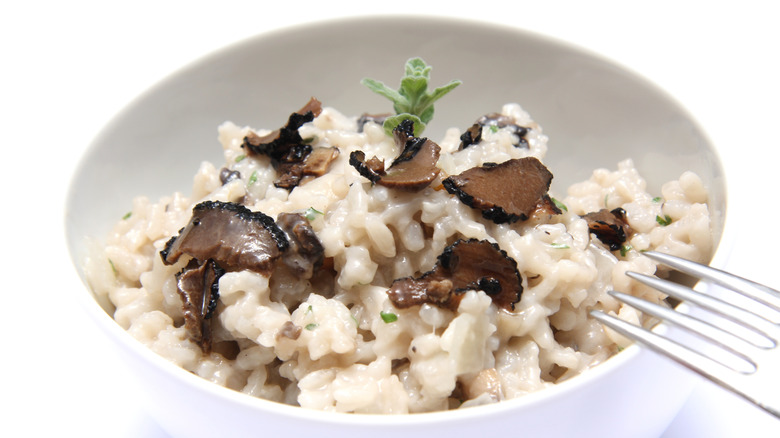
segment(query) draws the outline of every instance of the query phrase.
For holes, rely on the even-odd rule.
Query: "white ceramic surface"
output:
[[[556,175],[552,191],[587,177],[595,167],[614,167],[619,160],[632,157],[653,191],[688,168],[697,172],[711,189],[718,233],[723,229],[726,206],[725,179],[716,153],[691,117],[662,91],[610,62],[572,46],[509,28],[464,21],[383,17],[326,22],[262,35],[213,54],[168,78],[132,103],[107,126],[89,149],[75,174],[67,204],[66,229],[69,247],[77,268],[84,254],[83,237],[103,235],[137,193],[154,197],[187,188],[200,160],[220,160],[215,127],[224,120],[256,126],[272,125],[313,95],[348,114],[386,109],[387,103],[364,89],[358,82],[364,75],[394,83],[406,58],[420,55],[433,66],[434,85],[457,77],[465,82],[442,104],[426,134],[435,139],[449,126],[468,126],[478,114],[495,110],[508,101],[519,101],[543,127],[550,139],[547,163]],[[323,414],[253,399],[213,385],[184,372],[151,353],[120,329],[85,292],[80,295],[93,319],[121,350],[129,370],[147,390],[149,411],[166,431],[177,436],[234,436],[293,431],[300,436],[319,436],[324,428],[338,428],[339,436],[461,435],[465,432],[501,433],[520,424],[527,436],[602,436],[605,423],[614,436],[657,437],[676,413],[694,384],[686,373],[664,360],[633,347],[586,374],[553,388],[518,400],[456,412],[392,417]],[[202,411],[221,419],[217,422],[199,421]],[[151,153],[162,157],[154,163],[146,159]],[[719,252],[713,263],[718,265],[724,256]]]

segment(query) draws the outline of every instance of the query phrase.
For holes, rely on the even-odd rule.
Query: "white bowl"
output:
[[[362,77],[397,78],[406,59],[418,55],[432,65],[435,86],[456,77],[465,83],[441,103],[425,135],[439,139],[449,126],[467,127],[476,115],[495,110],[511,100],[520,103],[542,127],[550,139],[546,163],[555,173],[553,192],[588,177],[595,167],[612,167],[620,160],[630,157],[648,182],[650,192],[658,192],[662,183],[678,177],[684,170],[695,170],[709,189],[716,243],[721,242],[712,264],[723,264],[727,187],[717,153],[689,114],[661,90],[620,66],[573,46],[515,29],[482,23],[444,19],[400,17],[365,17],[311,24],[262,35],[210,55],[171,76],[135,100],[108,125],[89,148],[73,177],[66,208],[66,233],[73,262],[83,280],[82,262],[86,254],[85,236],[103,237],[136,194],[146,194],[152,199],[177,191],[187,191],[194,171],[202,160],[223,161],[216,143],[216,127],[225,120],[264,127],[265,121],[285,120],[291,107],[313,96],[348,115],[387,107],[387,102],[366,90],[359,82]],[[553,437],[649,437],[658,436],[674,417],[694,383],[687,371],[633,345],[603,364],[555,387],[499,404],[455,411],[399,416],[336,414],[312,411],[257,399],[217,386],[174,366],[133,339],[106,314],[85,286],[75,288],[98,327],[107,334],[147,394],[149,412],[166,431],[176,436],[248,436],[280,434],[351,437],[459,436],[504,434]],[[152,152],[162,158],[153,162],[146,159]]]

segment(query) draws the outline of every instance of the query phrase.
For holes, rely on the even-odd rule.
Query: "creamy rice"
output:
[[[661,194],[650,194],[631,160],[621,161],[615,170],[596,169],[589,180],[572,185],[565,194],[550,193],[568,208],[561,215],[540,215],[509,224],[495,224],[444,190],[437,190],[443,178],[480,165],[529,156],[544,159],[548,137],[518,104],[507,104],[500,111],[527,128],[528,149],[515,147],[511,130],[485,131],[481,143],[459,151],[461,130],[450,129],[441,141],[440,176],[427,188],[413,194],[372,184],[349,165],[349,153],[357,149],[390,162],[400,151],[380,125],[369,123],[358,133],[356,120],[329,108],[299,129],[303,138],[314,138],[314,146],[337,147],[341,153],[324,176],[306,179],[291,191],[275,187],[276,172],[265,156],[245,156],[241,143],[248,132],[269,133],[227,122],[219,127],[219,141],[224,149],[225,165],[242,176],[223,185],[219,167],[205,161],[196,172],[191,195],[176,193],[155,201],[142,196],[133,200],[131,215],[119,221],[103,244],[89,258],[85,267],[92,288],[123,328],[155,352],[183,368],[213,382],[256,397],[327,411],[398,414],[442,410],[512,399],[568,379],[616,354],[628,342],[589,317],[588,312],[597,308],[637,324],[651,324],[639,312],[606,294],[612,288],[660,303],[665,297],[623,275],[628,270],[654,275],[657,266],[640,252],[650,249],[705,262],[713,249],[706,189],[695,174],[688,172],[663,186]],[[333,275],[316,275],[307,281],[296,278],[288,269],[276,269],[270,277],[248,270],[227,272],[219,280],[219,299],[212,323],[213,350],[207,355],[188,337],[175,275],[188,263],[185,257],[170,266],[163,263],[158,252],[191,219],[193,206],[204,200],[238,202],[274,218],[281,212],[320,211],[310,223],[333,265]],[[522,297],[513,311],[498,308],[483,291],[466,291],[456,311],[426,304],[398,310],[386,293],[393,280],[430,271],[443,250],[456,239],[489,239],[515,260],[523,281]],[[590,233],[584,213],[623,207],[632,232],[622,249],[613,251]],[[297,339],[278,335],[290,323],[302,329]]]

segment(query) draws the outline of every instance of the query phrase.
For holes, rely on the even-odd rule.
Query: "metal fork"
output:
[[[780,292],[770,288],[723,271],[659,252],[648,251],[643,254],[680,272],[703,279],[721,286],[734,295],[729,298],[706,295],[679,284],[653,276],[630,272],[627,275],[670,296],[692,305],[690,310],[703,309],[708,312],[693,316],[616,291],[608,292],[614,297],[645,313],[682,329],[681,333],[691,333],[706,341],[705,347],[713,345],[749,364],[749,370],[739,369],[721,358],[715,358],[711,351],[704,352],[691,348],[690,338],[686,345],[665,335],[640,327],[599,311],[592,311],[591,315],[611,329],[677,362],[753,403],[776,417],[780,418],[780,389],[776,386],[780,379],[780,322]],[[745,330],[726,329],[707,313],[732,321]],[[766,315],[777,312],[777,317],[773,320]],[[751,298],[746,301],[738,296]],[[737,303],[741,299],[746,302]]]

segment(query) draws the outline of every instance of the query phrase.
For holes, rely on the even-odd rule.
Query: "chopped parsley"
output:
[[[111,259],[108,259],[108,261],[111,267],[112,271],[115,276],[118,276],[118,272],[115,266],[115,265]]]
[[[557,208],[565,212],[568,212],[568,209],[566,205],[560,201],[555,198],[550,198],[552,199],[552,201]]]
[[[658,197],[654,197],[652,200],[652,202],[657,203],[662,202],[663,198],[659,196]]]
[[[390,312],[380,311],[380,316],[385,323],[390,323],[394,322],[398,320],[398,316],[394,313]]]
[[[668,215],[664,215],[664,218],[659,215],[656,216],[656,221],[659,225],[663,226],[667,226],[672,223],[672,218]]]
[[[304,213],[304,215],[307,219],[309,222],[313,221],[318,217],[324,213],[312,207],[309,207]]]
[[[632,245],[628,244],[625,244],[621,246],[620,251],[621,256],[625,257],[628,252],[633,249]]]
[[[309,331],[311,331],[315,329],[320,325],[316,323],[308,323],[304,328]]]
[[[237,163],[241,161],[246,158],[246,155],[242,154],[243,155],[240,155],[235,158],[235,162]]]
[[[570,247],[569,245],[560,243],[552,243],[549,245],[553,248],[558,249],[569,249]]]
[[[257,177],[257,172],[255,169],[249,178],[248,182],[248,186],[252,186],[253,184],[257,182],[258,176]]]
[[[490,125],[489,128],[492,133],[497,133],[499,129],[497,125]]]
[[[121,218],[124,220],[125,220],[129,219],[132,215],[132,211],[128,212]]]

